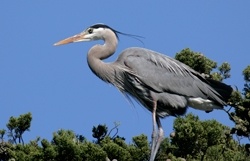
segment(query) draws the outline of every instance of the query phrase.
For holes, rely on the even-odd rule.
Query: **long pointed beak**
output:
[[[54,46],[62,45],[70,43],[78,42],[85,41],[89,41],[91,40],[85,37],[86,35],[86,33],[84,32],[81,33],[68,38],[62,40],[54,44]]]

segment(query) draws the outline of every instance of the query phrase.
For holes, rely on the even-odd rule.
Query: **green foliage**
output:
[[[43,160],[53,160],[58,154],[56,150],[54,145],[53,145],[48,141],[44,139],[41,141],[42,149],[42,154],[43,154],[42,156]]]
[[[13,141],[16,145],[17,143],[17,139],[19,144],[20,143],[24,144],[24,141],[22,136],[25,131],[29,131],[29,129],[31,125],[32,116],[31,113],[27,113],[27,114],[20,115],[19,117],[15,117],[11,116],[9,120],[9,123],[6,125],[9,131],[9,136],[11,136],[11,141]]]
[[[13,145],[13,144],[6,142],[1,142],[0,145],[0,160],[2,161],[6,161],[10,159],[11,157],[11,151],[12,153],[11,149]]]
[[[250,65],[243,70],[243,74],[245,82],[244,87],[242,94],[238,91],[235,91],[230,99],[230,105],[234,107],[234,111],[230,113],[230,117],[233,122],[234,120],[235,126],[231,131],[232,134],[237,134],[238,136],[242,136],[250,138],[250,82],[249,75],[250,77]]]
[[[230,72],[231,68],[229,63],[225,62],[223,63],[222,64],[218,69],[220,73],[220,75],[224,76],[223,77],[223,79],[231,78],[230,77]]]
[[[133,143],[129,146],[129,151],[131,155],[131,160],[144,161],[148,160],[148,158],[150,154],[150,149],[148,141],[147,136],[142,134],[143,135],[133,137],[132,140]]]
[[[103,125],[98,125],[96,128],[95,125],[92,129],[92,134],[93,132],[92,136],[97,139],[97,143],[99,144],[105,137],[107,135],[108,129],[106,125],[105,124]]]
[[[89,142],[85,142],[82,146],[81,148],[82,152],[81,154],[82,158],[82,161],[92,161],[96,160],[97,161],[101,161],[105,160],[106,157],[107,159],[107,154],[100,146]]]
[[[107,137],[101,142],[101,146],[104,151],[106,151],[107,154],[109,159],[111,160],[115,159],[123,161],[130,161],[131,157],[131,156],[128,150],[126,149],[128,148],[126,144],[123,139],[118,138],[114,141],[108,137]]]
[[[178,60],[184,63],[189,66],[195,70],[200,73],[208,74],[212,73],[210,72],[217,67],[217,63],[205,57],[202,53],[192,51],[188,48],[181,50],[179,54],[178,52],[175,57]]]
[[[204,121],[205,122],[199,121],[199,120],[198,116],[195,116],[191,114],[187,114],[186,118],[177,118],[174,123],[174,127],[176,135],[172,139],[172,143],[180,148],[173,153],[177,156],[187,158],[188,154],[195,157],[199,157],[201,154],[205,155],[209,147],[216,145],[221,143],[225,136],[224,131],[228,130],[229,131],[226,127],[220,124],[214,120]]]
[[[41,155],[41,148],[37,145],[39,144],[35,145],[31,142],[28,144],[24,145],[20,144],[17,144],[13,150],[13,157],[17,160],[24,161],[28,161],[39,160]]]
[[[244,79],[246,82],[250,82],[250,65],[246,67],[243,71]]]
[[[219,81],[221,81],[230,77],[230,72],[231,68],[229,63],[225,62],[220,66],[218,68],[217,67],[217,63],[205,57],[202,53],[192,51],[188,48],[185,49],[181,50],[179,54],[178,52],[175,57],[178,60],[182,62],[190,67],[196,71],[200,73],[205,75],[205,76],[213,79]],[[212,71],[217,68],[217,72],[216,70],[214,73]]]
[[[96,129],[105,129],[107,136],[101,135],[104,138],[99,142],[90,142],[82,135],[76,134],[70,130],[65,130],[61,129],[54,133],[51,141],[44,139],[37,138],[26,144],[7,142],[3,139],[0,144],[0,160],[3,161],[15,160],[26,161],[31,161],[35,160],[40,161],[91,161],[110,161],[114,160],[123,161],[148,161],[150,154],[150,145],[147,136],[143,135],[136,136],[132,138],[132,143],[126,143],[124,138],[117,135],[117,131],[111,138],[109,135],[112,130],[117,128],[119,124],[115,124],[115,127],[111,129],[109,133],[107,125],[98,125]],[[239,145],[232,137],[229,133],[229,128],[222,125],[214,120],[200,121],[198,117],[191,114],[189,114],[184,117],[177,118],[174,123],[174,131],[171,135],[171,138],[165,138],[161,145],[157,155],[155,161],[161,161],[169,159],[172,161],[183,161],[183,159],[194,161],[205,160],[203,161],[217,160],[221,161],[228,160],[242,161],[248,159],[245,150],[250,148],[249,144],[245,145]],[[0,133],[4,139],[5,130],[0,130]],[[26,123],[30,126],[30,121]]]
[[[3,142],[5,133],[7,132],[5,131],[7,130],[3,129],[1,130],[0,131],[0,138],[1,142]]]
[[[222,65],[218,67],[218,71],[214,72],[211,72],[210,75],[211,78],[218,81],[223,81],[225,79],[230,78],[230,72],[231,68],[229,63],[225,62],[223,63],[222,64]]]
[[[55,149],[57,153],[57,156],[54,158],[57,160],[63,160],[67,161],[74,160],[80,160],[81,157],[79,148],[77,148],[77,142],[75,134],[74,135],[73,131],[67,130],[60,130],[53,134],[52,145],[54,145]]]
[[[121,136],[117,135],[118,131],[118,127],[120,124],[121,123],[114,122],[114,126],[115,125],[109,132],[108,134],[108,128],[104,123],[103,125],[99,124],[96,128],[96,126],[93,126],[92,131],[92,136],[97,139],[96,142],[97,144],[101,144],[100,143],[105,137],[109,137],[113,139],[112,140],[116,139],[117,138],[121,138],[119,139],[125,140],[125,138],[123,137],[119,137]],[[115,134],[111,137],[111,133],[115,130],[116,130]]]
[[[245,99],[245,103],[244,107],[245,106],[249,108],[250,108],[250,65],[248,66],[243,70],[243,74],[245,82],[243,91],[245,92],[243,93],[245,97],[246,101]]]
[[[198,117],[191,114],[187,114],[184,118],[179,117],[174,121],[174,125],[175,135],[171,139],[171,144],[175,146],[171,151],[174,156],[182,158],[185,158],[189,160],[229,160],[233,161],[236,160],[245,160],[246,158],[250,159],[244,151],[244,148],[235,141],[230,134],[230,129],[214,120],[210,120],[200,121]]]

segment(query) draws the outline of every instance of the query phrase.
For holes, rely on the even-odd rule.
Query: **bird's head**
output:
[[[76,42],[88,41],[99,40],[103,40],[107,32],[111,32],[111,33],[115,34],[116,38],[118,38],[118,34],[119,32],[106,25],[102,24],[96,24],[89,27],[82,32],[73,36],[70,37],[62,40],[54,44],[55,45],[61,45]]]

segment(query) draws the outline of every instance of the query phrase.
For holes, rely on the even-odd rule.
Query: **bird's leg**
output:
[[[152,139],[151,142],[151,150],[150,161],[154,161],[155,156],[154,152],[155,154],[155,148],[157,140],[157,130],[156,132],[157,127],[156,118],[156,113],[157,103],[155,100],[153,103],[152,117],[153,125]]]
[[[164,133],[160,120],[158,116],[156,116],[156,120],[158,127],[158,134],[156,143],[153,154],[154,158],[155,158],[156,155],[162,142],[164,138]]]
[[[156,115],[157,103],[154,101],[152,113],[153,125],[152,139],[151,148],[151,152],[150,161],[154,161],[155,158],[159,148],[164,138],[164,133],[160,120],[160,118]],[[158,134],[156,130],[157,129],[157,125],[158,127]]]

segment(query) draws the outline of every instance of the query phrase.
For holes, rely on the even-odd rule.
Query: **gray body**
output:
[[[144,48],[129,48],[123,51],[115,62],[109,63],[102,62],[102,60],[107,58],[114,54],[118,43],[118,34],[123,34],[103,24],[97,24],[88,28],[81,33],[58,42],[54,45],[60,45],[74,42],[98,40],[104,40],[104,45],[95,45],[89,50],[87,58],[88,64],[93,73],[94,73],[102,80],[113,85],[124,94],[131,96],[145,107],[152,112],[153,129],[151,147],[150,161],[154,160],[160,145],[164,137],[163,131],[160,119],[170,115],[173,116],[182,115],[185,113],[188,106],[209,112],[215,109],[222,109],[231,95],[232,89],[230,86],[210,79],[207,79],[186,65],[172,58]]]
[[[152,112],[152,101],[157,100],[157,115],[162,118],[170,115],[174,116],[178,115],[182,115],[185,113],[188,106],[192,106],[194,108],[206,111],[210,111],[216,108],[222,108],[226,104],[223,97],[213,88],[211,87],[210,82],[201,75],[186,65],[172,58],[147,49],[134,47],[135,48],[129,48],[123,51],[115,62],[108,64],[109,68],[108,72],[101,71],[102,75],[93,71],[99,77],[106,82],[113,84],[116,87],[124,94],[128,94],[140,102],[145,107]],[[222,85],[227,88],[230,90],[232,88]],[[200,99],[200,104],[196,101]],[[102,76],[104,72],[106,76]]]

